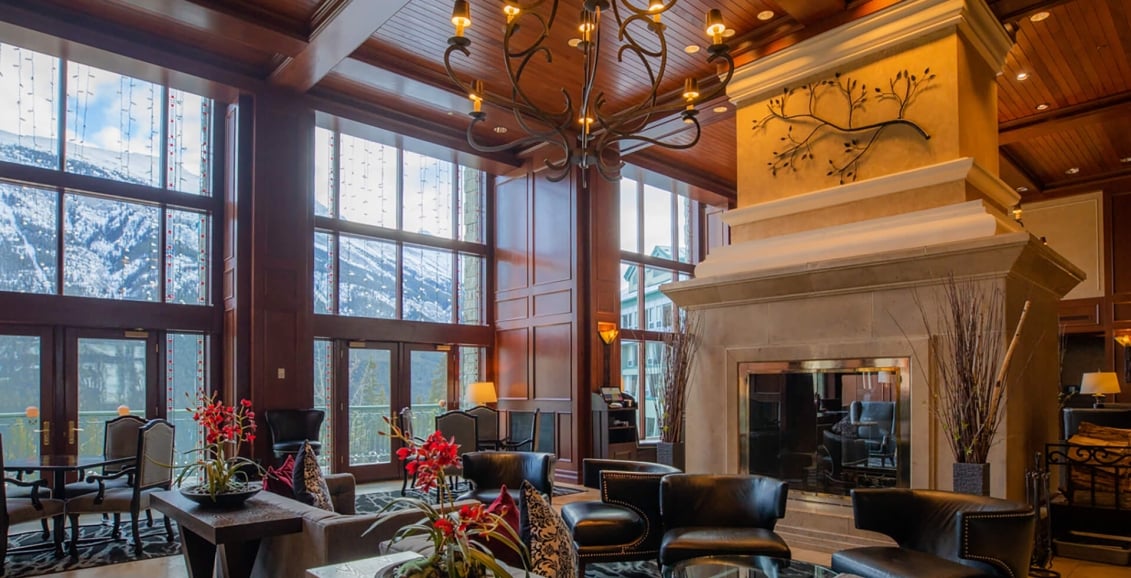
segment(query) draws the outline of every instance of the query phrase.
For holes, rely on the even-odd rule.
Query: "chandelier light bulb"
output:
[[[467,0],[455,0],[452,15],[451,21],[455,28],[455,37],[462,37],[465,29],[471,25],[469,5]]]
[[[723,21],[720,9],[712,9],[708,11],[706,18],[706,34],[712,38],[713,44],[721,44],[722,35],[726,31],[726,27]]]
[[[475,114],[481,112],[483,96],[483,80],[476,80],[472,82],[469,98],[473,104],[473,110]]]
[[[683,95],[684,100],[690,103],[697,99],[700,95],[698,84],[696,79],[690,77],[685,80]]]
[[[508,3],[504,5],[503,11],[506,16],[508,24],[512,22],[514,19],[521,11],[519,7],[512,4]]]

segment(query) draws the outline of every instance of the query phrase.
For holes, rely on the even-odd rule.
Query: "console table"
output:
[[[261,493],[247,500],[242,507],[231,509],[208,508],[194,503],[175,490],[152,493],[150,506],[178,523],[186,567],[191,578],[212,578],[218,555],[221,575],[227,578],[241,578],[250,576],[261,539],[272,536],[301,532],[303,527],[302,515],[273,503],[274,496]]]

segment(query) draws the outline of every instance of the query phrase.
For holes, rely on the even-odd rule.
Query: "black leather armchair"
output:
[[[699,558],[713,558],[734,564],[756,566],[771,578],[776,578],[778,569],[789,564],[792,552],[784,540],[773,531],[777,521],[785,515],[788,486],[786,482],[765,476],[753,475],[674,474],[663,477],[661,484],[661,512],[665,530],[660,547],[660,563],[664,577],[670,577],[675,571]]]
[[[601,501],[573,502],[562,507],[561,515],[571,532],[574,546],[579,556],[579,576],[584,577],[587,563],[612,561],[651,560],[657,557],[663,531],[660,514],[660,482],[663,476],[672,473],[681,473],[678,469],[664,465],[644,462],[598,459],[584,459],[583,464],[584,486],[601,489]]]
[[[282,460],[289,454],[295,455],[303,446],[304,442],[309,441],[316,454],[320,453],[321,444],[319,440],[321,426],[326,413],[322,410],[310,409],[287,409],[283,410],[267,410],[264,415],[272,437],[272,448],[276,459]]]
[[[458,499],[475,499],[486,504],[492,503],[499,495],[501,487],[505,485],[508,492],[516,503],[521,503],[520,487],[523,481],[529,481],[535,489],[551,498],[553,494],[553,469],[554,455],[546,453],[524,452],[469,452],[462,455],[463,478],[472,483],[473,489],[461,495]]]
[[[866,547],[835,552],[832,558],[832,570],[868,577],[892,578],[929,576],[933,578],[1018,577],[1027,576],[1032,548],[1035,517],[1029,505],[998,499],[950,492],[885,488],[881,489],[856,489],[852,495],[856,528],[885,534],[897,542],[898,547]]]

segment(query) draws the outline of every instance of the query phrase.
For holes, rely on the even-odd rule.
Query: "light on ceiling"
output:
[[[1119,159],[1121,163],[1131,163],[1131,156],[1124,156]]]
[[[1022,193],[1030,191],[1028,190],[1030,189],[1026,186],[1022,185],[1023,186],[1017,186],[1015,190]]]
[[[500,125],[493,128],[493,131],[498,134],[504,134],[508,132],[508,128]]]
[[[1035,106],[1036,110],[1041,111],[1047,110],[1050,106],[1046,103],[1042,103]]]
[[[717,106],[712,109],[713,112],[718,113],[724,113],[728,111],[728,108],[725,106]]]
[[[1026,72],[1021,72],[1016,75],[1016,79],[1019,81],[1023,81],[1029,78],[1029,74]]]
[[[765,21],[771,20],[775,14],[772,10],[765,10],[758,13],[757,16],[758,20]]]
[[[1067,175],[1074,175],[1079,173],[1080,169],[1077,167],[1071,167],[1065,171],[1066,176]]]
[[[688,54],[695,54],[699,52],[701,48],[697,45],[689,45],[685,47],[684,52]]]
[[[1034,13],[1029,17],[1030,21],[1035,23],[1043,21],[1050,17],[1050,13],[1047,11],[1042,11]]]
[[[472,24],[467,0],[454,0],[452,19],[456,34],[449,38],[444,58],[445,68],[452,82],[472,100],[471,122],[466,132],[469,145],[480,152],[498,152],[548,143],[560,153],[556,161],[553,154],[545,161],[549,181],[560,181],[578,166],[582,183],[586,184],[588,169],[594,168],[607,180],[618,180],[621,167],[618,151],[622,143],[635,141],[672,149],[689,149],[699,142],[701,131],[695,105],[723,94],[734,73],[734,62],[724,38],[734,34],[725,24],[720,9],[710,9],[706,14],[704,31],[711,40],[706,61],[715,67],[705,77],[712,81],[701,91],[698,78],[685,79],[682,93],[663,75],[668,68],[667,25],[660,22],[660,16],[677,6],[680,0],[650,0],[634,4],[633,0],[621,0],[613,6],[609,0],[582,0],[581,18],[576,21],[580,38],[569,43],[583,52],[583,78],[578,93],[562,89],[563,101],[560,106],[547,106],[531,97],[534,82],[523,82],[525,70],[554,64],[550,41],[559,11],[559,0],[528,2],[505,0],[504,10],[507,20],[500,49],[497,53],[510,85],[490,90],[480,80],[462,81],[451,58],[455,52],[469,58],[471,42],[463,33]],[[613,47],[618,58],[603,65],[615,67],[620,60],[629,60],[634,68],[643,67],[652,84],[647,92],[621,110],[608,110],[608,96],[596,86],[604,27],[612,27]],[[475,124],[487,120],[481,103],[485,102],[514,116],[525,135],[495,146],[479,143],[474,135]],[[691,140],[680,134],[666,140],[644,134],[650,125],[674,114],[694,128]],[[534,32],[516,39],[521,20],[530,19],[524,29]],[[699,49],[690,47],[684,50],[692,54]],[[602,13],[607,14],[602,27]],[[653,46],[666,47],[656,51]]]

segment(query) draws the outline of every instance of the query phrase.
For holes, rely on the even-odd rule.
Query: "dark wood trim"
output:
[[[1043,192],[1044,187],[1026,166],[1016,158],[1014,154],[1005,147],[999,147],[999,172],[1003,180],[1014,187],[1025,186],[1029,190],[1021,193],[1024,200],[1040,196]]]
[[[1055,198],[1099,190],[1109,191],[1113,193],[1123,193],[1131,191],[1131,167],[1076,179],[1068,179],[1047,183],[1043,198]]]
[[[1127,92],[1092,101],[1056,109],[1043,113],[999,124],[999,146],[1030,140],[1058,132],[1078,129],[1089,124],[1118,122],[1131,116],[1131,93]]]
[[[0,292],[0,324],[57,325],[75,327],[130,329],[143,328],[155,328],[212,333],[220,333],[222,320],[216,307],[149,302],[143,302],[67,296]]]
[[[653,148],[643,150],[622,159],[627,163],[633,164],[653,172],[664,175],[698,188],[713,192],[726,199],[728,203],[733,204],[737,199],[737,189],[736,182],[730,181],[720,176],[697,171],[692,166],[674,166],[668,160],[651,155]]]
[[[0,161],[0,179],[15,181],[39,188],[61,188],[71,192],[85,192],[152,203],[165,204],[207,211],[217,211],[219,207],[217,199],[211,196],[198,195],[83,175],[8,162]]]
[[[267,52],[278,52],[286,56],[294,56],[303,50],[307,45],[305,38],[272,26],[261,17],[265,14],[237,14],[199,0],[111,0],[117,4],[125,6],[136,11],[167,19],[172,19],[185,26],[205,32],[213,33],[222,32],[226,38],[234,40],[251,48]]]
[[[313,315],[313,337],[318,338],[328,338],[354,340],[388,340],[389,336],[396,335],[399,342],[414,343],[463,345],[487,347],[493,345],[494,335],[494,327],[489,325],[455,325],[425,322],[326,315]]]
[[[1006,22],[1016,20],[1042,10],[1048,10],[1054,7],[1067,2],[1071,0],[991,0],[989,3],[991,9],[1001,22]]]
[[[797,21],[804,25],[810,25],[820,21],[841,11],[845,8],[845,0],[776,0],[776,4],[787,14]]]
[[[382,25],[407,4],[409,0],[332,0],[323,6],[332,6],[321,13],[309,43],[301,52],[286,60],[271,73],[269,82],[304,94],[325,77],[330,71],[359,47]]]
[[[445,249],[458,252],[487,256],[487,245],[392,229],[326,217],[314,216],[315,230],[335,231],[348,234],[373,238],[411,245]]]

